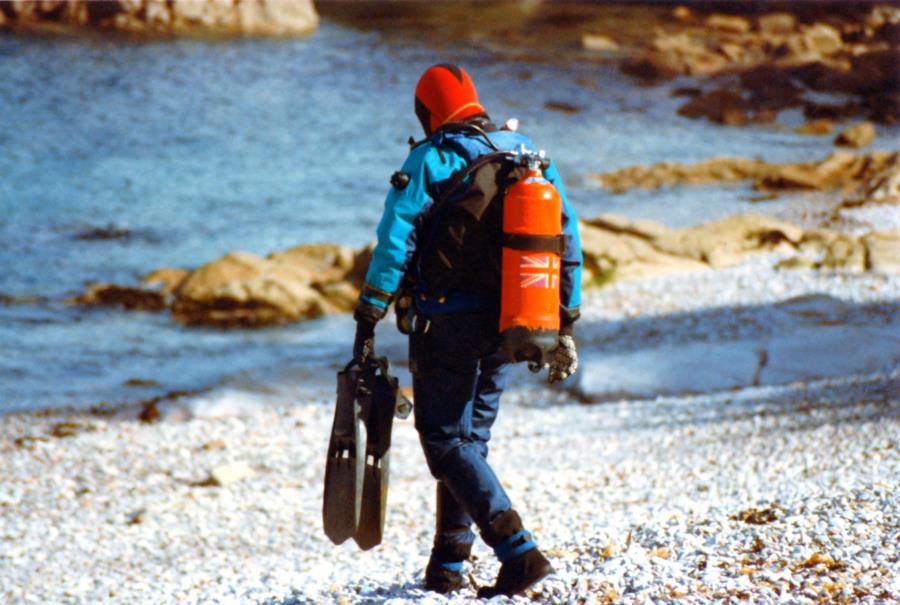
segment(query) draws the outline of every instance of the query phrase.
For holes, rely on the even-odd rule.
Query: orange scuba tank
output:
[[[524,177],[509,187],[503,201],[503,234],[500,320],[501,348],[505,357],[511,361],[527,361],[543,363],[549,351],[558,344],[560,291],[561,215],[561,200],[556,188],[544,178],[540,169],[542,157],[525,157],[529,170]]]

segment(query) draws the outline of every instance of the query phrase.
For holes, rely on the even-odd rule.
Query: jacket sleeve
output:
[[[578,227],[578,219],[567,198],[566,192],[562,181],[552,160],[550,165],[544,172],[544,177],[556,187],[560,195],[562,206],[562,232],[565,249],[561,259],[561,287],[560,291],[561,307],[560,312],[563,323],[576,321],[580,313],[582,264],[583,260]]]
[[[385,311],[393,298],[415,250],[414,227],[417,217],[431,202],[430,189],[432,183],[442,180],[464,165],[463,160],[455,154],[446,152],[438,153],[436,148],[429,143],[413,149],[400,170],[410,178],[404,187],[393,186],[387,195],[384,211],[377,229],[377,242],[368,268],[360,301]]]

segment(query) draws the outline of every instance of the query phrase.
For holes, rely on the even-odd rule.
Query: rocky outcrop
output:
[[[40,0],[4,0],[0,5],[0,26],[20,30],[51,30],[61,27],[88,27],[154,34],[244,35],[283,36],[306,34],[315,29],[319,20],[311,0]]]
[[[821,229],[806,230],[787,222],[757,214],[738,214],[727,218],[684,229],[671,229],[649,221],[630,221],[621,216],[605,215],[582,224],[580,229],[584,258],[585,284],[601,285],[610,281],[632,280],[678,273],[724,268],[737,264],[749,255],[779,250],[786,257],[780,266],[787,268],[836,269],[853,272],[876,271],[889,274],[900,274],[900,232],[877,232],[858,237]]]
[[[75,303],[147,310],[170,309],[174,319],[184,324],[223,327],[260,327],[315,318],[330,313],[349,312],[355,306],[373,248],[358,250],[333,244],[312,244],[274,253],[265,258],[244,252],[233,252],[191,271],[168,269],[156,270],[144,279],[144,289],[106,284],[92,285]],[[853,236],[822,229],[806,230],[784,221],[753,214],[743,214],[684,229],[672,229],[645,219],[633,221],[608,214],[580,224],[585,286],[600,286],[608,282],[655,277],[675,273],[710,270],[731,266],[754,254],[779,250],[785,257],[782,267],[831,268],[859,272],[871,270],[887,273],[900,273],[900,231]]]
[[[658,28],[644,49],[623,61],[622,71],[646,79],[659,79],[683,75],[709,77],[715,84],[715,90],[685,105],[680,113],[692,118],[705,117],[724,124],[738,125],[773,118],[780,110],[801,107],[809,119],[822,118],[839,119],[861,115],[874,121],[889,124],[900,123],[900,44],[900,8],[893,6],[875,6],[863,20],[833,18],[826,22],[802,22],[788,13],[765,14],[753,19],[737,15],[712,14],[704,18],[687,11],[676,12],[670,25]],[[840,105],[824,103],[805,93],[813,91],[853,94],[858,98]],[[716,104],[725,101],[725,108]]]
[[[193,271],[176,290],[172,310],[173,317],[182,323],[228,327],[237,326],[251,327],[269,325],[318,317],[328,313],[349,311],[355,303],[362,274],[361,266],[368,263],[369,249],[357,252],[348,247],[331,244],[315,244],[296,247],[264,258],[248,253],[232,252]]]
[[[121,307],[130,310],[171,310],[173,318],[184,324],[223,327],[259,327],[314,318],[328,313],[347,312],[355,305],[371,254],[371,247],[358,250],[334,244],[309,244],[274,253],[265,258],[243,252],[233,252],[193,270],[166,268],[155,270],[143,279],[141,287],[118,286],[109,284],[91,284],[82,295],[69,302],[83,305]]]
[[[664,162],[648,166],[636,166],[592,176],[608,190],[614,193],[620,193],[636,188],[650,189],[679,184],[697,185],[748,180],[752,181],[755,189],[766,191],[793,190],[825,190],[840,189],[846,191],[869,188],[875,183],[887,182],[900,160],[900,153],[876,152],[864,155],[857,155],[839,150],[820,161],[778,164],[753,159],[717,157],[692,164]]]

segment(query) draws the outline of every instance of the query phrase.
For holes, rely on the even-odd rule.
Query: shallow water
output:
[[[577,212],[584,217],[611,211],[683,226],[748,208],[746,187],[678,189],[611,196],[598,189],[586,175],[630,165],[668,160],[693,161],[720,154],[782,161],[821,158],[830,150],[830,137],[800,137],[779,129],[730,129],[676,117],[679,100],[668,95],[672,85],[646,88],[633,83],[607,63],[584,59],[525,62],[485,45],[445,41],[435,48],[411,33],[365,31],[325,18],[316,34],[301,40],[168,41],[136,42],[121,39],[0,36],[0,267],[0,410],[125,403],[171,391],[200,389],[224,383],[262,384],[277,372],[300,394],[332,384],[332,372],[349,350],[353,327],[347,317],[260,331],[182,329],[163,314],[81,309],[61,303],[95,281],[135,283],[139,276],[161,266],[196,266],[234,249],[263,254],[305,242],[332,241],[359,246],[372,239],[390,174],[402,164],[409,134],[418,134],[410,96],[417,77],[428,64],[449,59],[467,67],[494,118],[518,117],[524,130],[557,161]],[[574,114],[545,110],[548,100],[579,107]],[[145,381],[139,386],[124,386],[130,378]]]

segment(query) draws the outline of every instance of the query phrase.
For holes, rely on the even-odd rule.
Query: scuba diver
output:
[[[519,594],[554,571],[527,530],[488,461],[488,443],[512,362],[531,358],[533,370],[547,368],[550,383],[566,379],[578,366],[572,327],[579,316],[581,266],[582,260],[576,219],[554,164],[536,152],[530,139],[517,131],[513,120],[498,129],[478,101],[475,87],[466,71],[453,64],[439,64],[426,69],[415,88],[415,111],[427,138],[417,143],[410,139],[411,150],[400,171],[394,172],[377,234],[378,238],[354,315],[357,325],[353,359],[364,361],[374,355],[374,327],[394,302],[400,329],[410,335],[410,368],[413,378],[415,424],[430,472],[437,480],[436,536],[423,578],[426,589],[446,594],[467,585],[462,569],[474,543],[473,522],[502,564],[494,585],[480,588],[478,597]],[[503,213],[493,201],[505,194],[505,187],[517,179],[510,174],[511,156],[522,165],[530,161],[531,172],[519,180],[553,185],[559,197],[554,211],[558,235],[531,237],[553,253],[544,263],[524,258],[514,263],[549,268],[556,273],[516,281],[523,288],[554,288],[552,346],[544,345],[537,356],[513,357],[503,350],[498,320],[502,303],[500,249],[519,241],[502,233]],[[521,250],[539,250],[526,241]],[[480,178],[487,168],[490,178]]]

